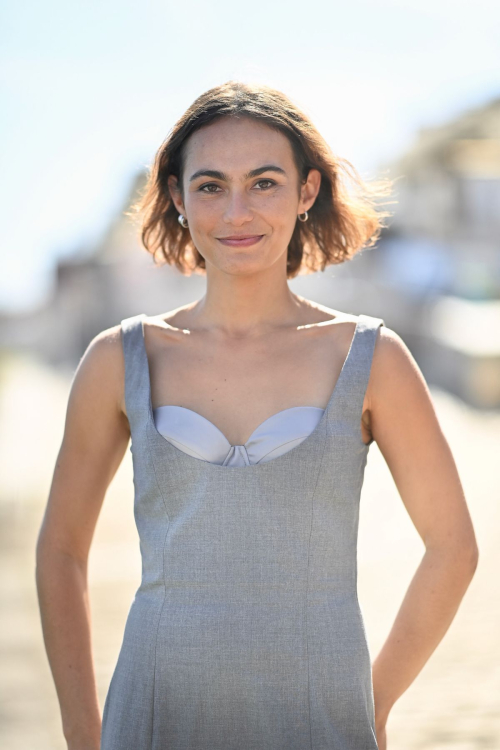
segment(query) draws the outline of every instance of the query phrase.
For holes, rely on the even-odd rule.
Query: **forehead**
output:
[[[263,123],[248,117],[223,117],[194,132],[187,140],[185,154],[185,169],[204,167],[229,171],[255,166],[254,162],[269,161],[278,164],[287,170],[293,168],[293,154],[290,142],[284,134]]]

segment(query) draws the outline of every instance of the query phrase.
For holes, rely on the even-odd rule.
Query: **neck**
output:
[[[207,274],[207,289],[205,294],[192,309],[190,318],[196,328],[211,329],[231,338],[241,338],[258,336],[283,325],[300,324],[301,303],[296,295],[292,293],[281,268],[278,273],[273,273],[271,268],[250,276],[236,276],[225,273]]]

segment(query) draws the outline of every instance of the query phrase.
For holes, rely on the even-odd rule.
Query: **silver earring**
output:
[[[188,226],[188,222],[186,218],[181,214],[179,214],[178,219],[179,224],[184,228],[187,228]]]
[[[298,215],[298,219],[303,222],[307,221],[308,219],[308,212],[306,211],[305,210],[304,214],[300,214]]]

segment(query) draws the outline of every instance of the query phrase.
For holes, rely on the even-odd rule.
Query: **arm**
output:
[[[90,611],[87,578],[87,561],[92,538],[105,493],[123,458],[130,436],[128,421],[122,409],[123,399],[124,365],[119,326],[97,335],[89,345],[75,373],[69,397],[63,438],[56,462],[48,500],[36,547],[36,582],[44,641],[60,705],[63,731],[69,748],[73,750],[99,750],[101,723],[91,652]]]
[[[371,431],[386,461],[407,511],[426,549],[408,589],[388,637],[372,666],[376,718],[377,726],[382,731],[393,705],[415,679],[447,631],[474,574],[478,560],[478,549],[471,520],[454,459],[439,424],[427,385],[418,366],[404,343],[395,332],[381,327],[375,350],[367,396],[369,404]]]

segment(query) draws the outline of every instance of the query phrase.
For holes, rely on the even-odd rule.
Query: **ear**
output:
[[[169,175],[167,182],[170,195],[175,207],[178,211],[181,215],[181,213],[185,215],[185,210],[181,195],[181,192],[178,186],[178,178],[173,175]]]
[[[301,186],[301,197],[298,208],[299,214],[309,210],[313,205],[321,187],[321,172],[316,169],[310,169],[307,177],[307,181]]]

